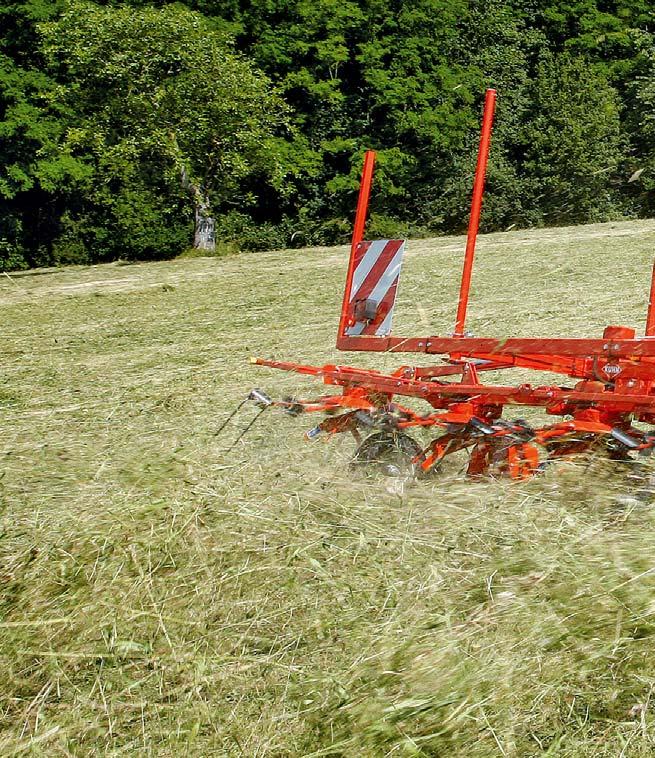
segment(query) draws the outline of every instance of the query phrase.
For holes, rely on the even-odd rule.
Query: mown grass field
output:
[[[210,756],[652,756],[655,752],[655,514],[654,505],[625,498],[626,477],[603,466],[563,466],[530,483],[464,482],[456,471],[396,493],[383,482],[354,476],[346,465],[354,447],[347,439],[305,444],[301,433],[315,421],[269,413],[228,456],[223,452],[253,412],[246,407],[225,435],[215,436],[220,423],[254,385],[276,395],[320,391],[312,380],[249,366],[250,355],[321,363],[331,361],[391,369],[406,357],[337,354],[333,348],[347,252],[342,247],[136,265],[113,265],[0,278],[1,357],[0,392],[0,754]],[[489,336],[598,336],[607,323],[643,326],[655,243],[655,221],[496,234],[480,239],[469,328]],[[452,327],[463,238],[410,242],[394,325],[397,333],[448,333]]]

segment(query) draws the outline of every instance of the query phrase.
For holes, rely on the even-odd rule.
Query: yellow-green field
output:
[[[348,250],[333,248],[0,276],[0,675],[0,755],[311,756],[644,756],[655,755],[655,506],[629,497],[628,478],[601,463],[563,466],[530,483],[464,482],[456,471],[400,489],[350,472],[351,440],[304,443],[301,434],[316,421],[269,412],[227,456],[223,451],[255,411],[247,406],[222,436],[214,434],[229,412],[255,385],[275,396],[321,392],[313,380],[249,366],[250,355],[319,363],[336,362],[387,369],[412,357],[337,354],[333,348]],[[655,221],[495,234],[480,239],[468,326],[479,336],[599,336],[607,323],[643,327],[655,242]],[[396,333],[443,334],[452,330],[463,238],[410,242],[396,313]]]

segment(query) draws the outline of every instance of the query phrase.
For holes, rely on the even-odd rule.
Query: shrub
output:
[[[0,239],[0,271],[11,271],[28,269],[29,265],[22,252],[21,248],[5,239]]]

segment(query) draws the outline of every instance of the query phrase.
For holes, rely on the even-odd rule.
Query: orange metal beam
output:
[[[466,248],[454,334],[459,337],[464,335],[466,315],[471,282],[471,277],[480,219],[485,180],[496,99],[496,91],[488,88],[485,99],[482,126],[474,184]]]

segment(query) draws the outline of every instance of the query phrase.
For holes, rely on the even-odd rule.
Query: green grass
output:
[[[305,444],[301,433],[315,421],[268,413],[227,457],[223,452],[254,411],[246,407],[223,436],[214,432],[253,385],[276,395],[320,393],[322,387],[309,379],[250,367],[249,356],[391,368],[411,357],[338,354],[333,348],[347,251],[341,247],[124,266],[110,265],[0,278],[0,317],[3,327],[0,391],[0,755],[388,756],[652,756],[655,752],[655,512],[651,505],[621,499],[627,477],[602,465],[565,465],[530,483],[467,483],[456,473],[414,484],[399,495],[381,481],[353,478],[346,464],[354,446],[347,438]],[[468,326],[477,334],[492,336],[598,336],[607,323],[643,327],[655,239],[655,221],[489,235],[480,240]],[[401,284],[395,333],[447,333],[452,330],[463,239],[411,242]]]

